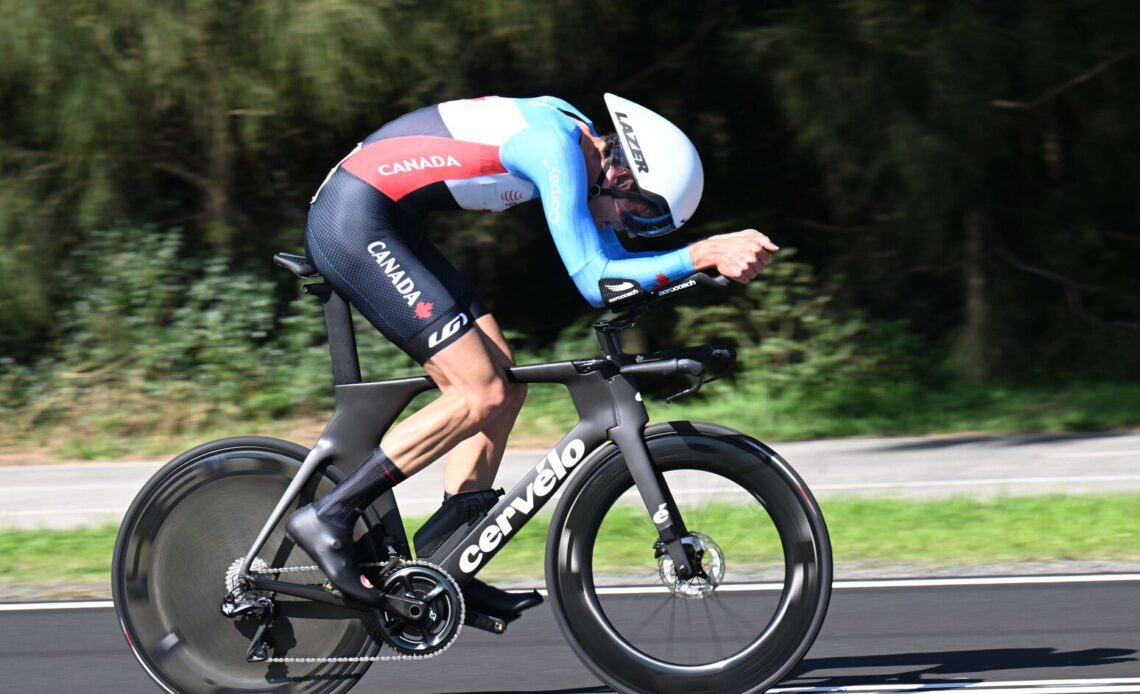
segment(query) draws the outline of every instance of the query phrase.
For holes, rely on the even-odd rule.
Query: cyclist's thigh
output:
[[[423,365],[425,370],[444,391],[455,389],[460,393],[480,393],[505,386],[505,374],[501,365],[490,349],[485,336],[476,328],[434,355]]]
[[[498,365],[505,367],[515,365],[513,353],[495,318],[489,312],[477,318],[476,323],[477,330],[481,333],[485,344]]]
[[[513,355],[506,340],[493,316],[489,313],[481,316],[476,320],[476,327],[472,332],[480,337],[487,357],[493,365],[498,367],[499,372],[514,364]],[[460,353],[458,345],[453,356],[450,349],[437,355],[431,360],[424,364],[425,369],[442,391],[446,391],[454,385],[442,358],[462,366],[466,360],[473,358],[470,352]],[[476,352],[474,358],[482,359],[482,355]]]
[[[481,307],[470,287],[423,234],[416,220],[381,192],[340,169],[332,174],[311,208],[306,233],[306,248],[316,268],[338,293],[345,297],[386,337],[421,364],[473,329]]]

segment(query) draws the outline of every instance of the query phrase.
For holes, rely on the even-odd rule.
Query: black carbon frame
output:
[[[462,585],[468,581],[551,499],[571,474],[557,474],[564,456],[579,449],[574,467],[581,464],[596,450],[611,440],[620,450],[664,546],[681,576],[691,575],[692,565],[680,540],[687,531],[664,479],[652,462],[643,435],[649,417],[633,378],[620,372],[620,360],[592,359],[510,367],[507,372],[509,382],[561,384],[567,388],[580,420],[552,451],[537,461],[535,467],[505,495],[483,520],[465,534],[452,536],[430,557]],[[348,304],[322,284],[308,285],[305,290],[321,299],[330,336],[336,403],[332,418],[246,554],[240,573],[256,584],[270,579],[249,575],[250,566],[271,533],[314,472],[322,465],[334,464],[347,475],[372,453],[394,420],[414,397],[436,387],[427,376],[362,383]],[[383,526],[370,528],[372,535],[405,556],[412,556],[395,497],[391,490],[372,504]],[[614,334],[601,342],[605,353],[621,354]],[[274,590],[288,594],[290,584],[273,581]]]

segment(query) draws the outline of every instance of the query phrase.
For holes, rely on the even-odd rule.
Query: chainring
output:
[[[398,652],[415,656],[425,656],[447,649],[459,635],[465,618],[465,605],[462,593],[454,579],[440,567],[421,561],[407,561],[382,576],[381,592],[407,598],[424,601],[428,611],[422,619],[414,620],[384,609],[379,610],[379,623],[388,645]]]

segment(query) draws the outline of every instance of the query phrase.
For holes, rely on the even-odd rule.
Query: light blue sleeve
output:
[[[613,229],[598,230],[588,209],[585,163],[578,144],[572,134],[551,126],[532,126],[511,137],[500,149],[500,159],[510,173],[533,183],[539,191],[549,229],[565,266],[580,293],[593,307],[605,306],[597,283],[601,278],[618,278],[636,281],[647,291],[660,283],[662,275],[669,284],[694,273],[688,248],[660,253],[651,252],[633,253],[624,250]]]

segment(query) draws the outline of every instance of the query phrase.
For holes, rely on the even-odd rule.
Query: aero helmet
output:
[[[617,133],[617,137],[597,183],[591,187],[591,197],[606,194],[618,199],[635,200],[641,203],[639,212],[622,212],[622,218],[628,233],[649,237],[662,235],[678,228],[688,221],[698,206],[703,190],[703,170],[699,156],[693,144],[682,131],[665,118],[646,108],[614,94],[606,93],[604,99]],[[605,178],[606,170],[616,164],[629,169],[635,181],[620,188],[602,189],[601,184]]]

